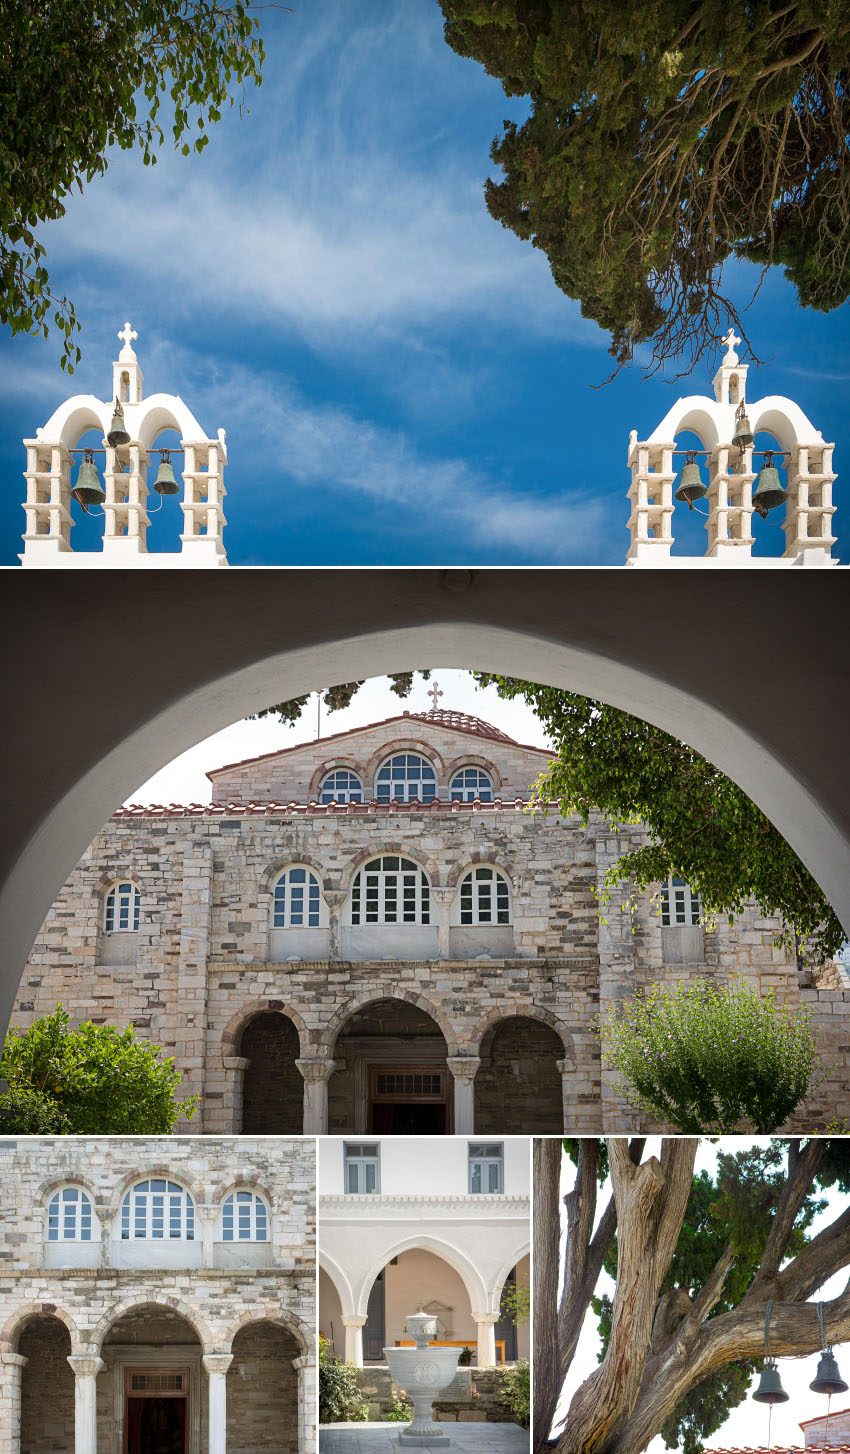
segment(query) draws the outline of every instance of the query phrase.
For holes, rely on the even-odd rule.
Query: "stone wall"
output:
[[[456,1379],[434,1405],[436,1420],[442,1422],[518,1422],[515,1417],[501,1401],[502,1375],[499,1369],[459,1368]],[[367,1368],[356,1370],[358,1385],[369,1408],[369,1419],[379,1421],[384,1417],[393,1399],[400,1397],[401,1389],[392,1378],[387,1366],[374,1365]]]

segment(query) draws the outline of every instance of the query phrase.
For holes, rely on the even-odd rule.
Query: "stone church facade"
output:
[[[46,1454],[58,1450],[105,1454],[311,1454],[315,1447],[315,1142],[308,1141],[109,1139],[7,1140],[0,1149],[0,1454]]]
[[[116,812],[79,863],[46,918],[21,983],[13,1023],[23,1027],[61,1002],[74,1018],[133,1025],[176,1059],[187,1092],[201,1094],[199,1115],[180,1128],[195,1133],[480,1134],[628,1131],[635,1122],[601,1063],[593,1026],[600,1012],[649,984],[702,974],[724,983],[737,973],[785,1003],[812,1006],[830,1081],[817,1087],[793,1124],[802,1130],[850,1112],[850,985],[841,965],[808,979],[778,940],[781,923],[752,910],[730,924],[705,925],[686,885],[661,886],[665,897],[616,895],[601,917],[596,896],[610,862],[641,839],[641,829],[612,833],[597,815],[589,824],[529,809],[530,785],[551,759],[475,717],[436,709],[408,714],[211,772],[212,804],[133,807]]]

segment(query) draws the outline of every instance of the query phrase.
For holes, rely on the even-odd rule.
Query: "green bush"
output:
[[[406,1401],[403,1389],[399,1397],[393,1396],[389,1404],[382,1412],[382,1421],[408,1423],[413,1419],[413,1404]]]
[[[0,1095],[0,1135],[67,1135],[71,1129],[68,1118],[52,1098],[25,1085],[16,1085],[7,1092]]]
[[[530,1419],[530,1362],[526,1359],[520,1359],[514,1366],[504,1371],[501,1375],[500,1401],[511,1410],[523,1427],[529,1427]]]
[[[741,981],[721,990],[700,979],[672,990],[655,985],[645,997],[625,1002],[618,1018],[613,1012],[599,1026],[604,1055],[623,1078],[622,1088],[629,1101],[657,1120],[671,1123],[681,1132],[690,1134],[702,1132],[735,1133],[744,1121],[760,1134],[775,1131],[805,1098],[816,1062],[816,1044],[809,1011],[778,1008],[772,991],[762,997]]]
[[[323,1424],[352,1421],[364,1421],[368,1415],[368,1406],[363,1402],[361,1392],[357,1382],[357,1370],[334,1355],[326,1339],[319,1337],[319,1422]]]
[[[197,1109],[197,1096],[178,1104],[174,1097],[181,1078],[171,1058],[163,1056],[158,1048],[135,1038],[134,1030],[86,1022],[77,1030],[70,1029],[70,1017],[62,1006],[57,1006],[52,1015],[36,1020],[27,1031],[10,1030],[0,1062],[0,1076],[9,1082],[9,1093],[0,1099],[0,1108],[10,1110],[1,1127],[7,1133],[26,1134],[32,1115],[44,1118],[43,1130],[67,1134],[169,1134],[181,1112],[189,1119]],[[52,1114],[55,1109],[56,1124],[47,1126]]]

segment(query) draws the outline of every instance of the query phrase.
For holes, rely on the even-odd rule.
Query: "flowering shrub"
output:
[[[528,1360],[520,1359],[514,1366],[504,1371],[501,1375],[500,1401],[510,1409],[523,1427],[528,1427],[530,1420],[530,1365]]]
[[[365,1421],[368,1416],[368,1406],[363,1401],[357,1381],[357,1370],[334,1355],[326,1339],[320,1335],[319,1344],[319,1421],[323,1424],[350,1421]]]
[[[624,1079],[621,1088],[629,1101],[656,1120],[672,1123],[682,1133],[734,1133],[744,1122],[758,1132],[767,1134],[781,1125],[806,1095],[816,1062],[816,1047],[810,1012],[778,1007],[772,991],[762,997],[742,982],[720,989],[699,979],[671,990],[654,985],[645,997],[625,1002],[618,1017],[612,1012],[598,1027],[605,1057]]]
[[[413,1404],[406,1401],[406,1394],[404,1390],[400,1390],[398,1397],[394,1396],[383,1411],[383,1421],[409,1423],[413,1417]]]

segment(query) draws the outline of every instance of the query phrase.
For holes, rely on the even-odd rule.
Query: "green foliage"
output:
[[[475,672],[480,685],[495,684],[503,698],[523,697],[536,713],[553,742],[557,757],[534,786],[540,807],[555,799],[565,814],[577,814],[585,823],[596,808],[615,829],[643,822],[655,840],[623,855],[605,875],[608,889],[631,880],[641,891],[678,874],[698,892],[704,911],[710,916],[740,914],[749,900],[755,900],[763,914],[779,914],[804,943],[806,957],[816,964],[835,955],[845,940],[844,931],[829,902],[790,846],[741,789],[697,752],[660,729],[621,710],[572,693],[511,678]]]
[[[51,1097],[24,1084],[18,1084],[0,1096],[0,1135],[68,1135],[72,1129],[67,1115]]]
[[[512,1282],[505,1285],[503,1289],[500,1304],[500,1310],[501,1316],[508,1319],[516,1326],[523,1326],[529,1321],[531,1304],[531,1288],[526,1284]]]
[[[9,1081],[9,1097],[16,1098],[21,1116],[30,1104],[33,1114],[40,1114],[34,1096],[42,1103],[45,1118],[51,1104],[62,1123],[54,1128],[64,1134],[169,1134],[180,1113],[191,1119],[197,1106],[197,1096],[177,1104],[175,1094],[181,1078],[171,1058],[162,1056],[158,1048],[136,1040],[132,1026],[122,1031],[112,1026],[86,1023],[71,1031],[69,1015],[61,1005],[50,1016],[39,1019],[26,1031],[10,1030],[0,1065],[0,1076]]]
[[[334,1355],[326,1339],[320,1335],[319,1342],[319,1422],[323,1424],[338,1422],[361,1421],[366,1417],[360,1410],[369,1408],[363,1402],[357,1379],[357,1370]]]
[[[662,1297],[679,1293],[681,1301],[670,1332],[687,1310],[688,1301],[705,1283],[728,1244],[732,1244],[735,1259],[727,1275],[720,1298],[709,1317],[728,1312],[740,1304],[757,1272],[771,1227],[772,1217],[786,1180],[787,1141],[773,1140],[766,1146],[749,1147],[734,1153],[718,1152],[716,1173],[696,1172],[676,1249],[661,1290]],[[681,1450],[683,1454],[700,1454],[703,1440],[721,1428],[731,1410],[744,1400],[754,1374],[762,1368],[762,1359],[748,1359],[724,1365],[691,1389],[660,1430],[668,1448]],[[814,1183],[803,1201],[788,1242],[786,1256],[793,1257],[805,1246],[814,1217],[826,1204],[814,1187],[827,1187],[850,1175],[850,1146],[838,1139],[827,1141]],[[609,1344],[612,1304],[605,1294],[592,1300],[601,1340],[600,1362]],[[605,1270],[616,1278],[617,1250],[615,1237],[606,1259]]]
[[[222,108],[235,102],[234,90],[249,81],[260,85],[264,51],[249,0],[70,0],[63,3],[0,1],[0,321],[16,332],[47,335],[52,323],[64,337],[62,367],[72,371],[81,354],[73,339],[80,326],[70,301],[52,294],[42,246],[34,236],[38,224],[64,216],[67,194],[105,172],[109,148],[141,149],[145,164],[153,164],[165,138],[159,112],[168,110],[172,144],[185,155],[203,150],[208,141],[207,126],[220,120]]]
[[[389,1403],[382,1411],[382,1421],[407,1423],[412,1420],[414,1410],[412,1403],[405,1401],[403,1390],[400,1398],[393,1396]]]
[[[471,1366],[473,1359],[473,1352],[472,1348],[465,1345],[458,1357],[458,1366],[462,1366],[464,1367]]]
[[[743,1121],[762,1134],[777,1129],[805,1097],[816,1061],[816,1046],[810,1011],[777,1007],[772,990],[762,997],[744,982],[720,989],[699,979],[673,989],[653,985],[644,997],[626,1001],[599,1026],[604,1055],[623,1078],[623,1089],[630,1102],[657,1120],[669,1122],[684,1134],[714,1131],[734,1135]]]
[[[528,1360],[520,1359],[514,1366],[501,1373],[500,1401],[509,1408],[523,1427],[529,1427],[530,1419],[530,1365]]]
[[[252,720],[275,715],[283,722],[293,725],[299,720],[308,704],[312,694],[308,693],[269,707],[255,714]],[[364,684],[363,680],[339,685],[322,690],[322,702],[329,712],[348,707],[359,689]],[[390,690],[402,699],[408,697],[413,687],[417,674],[424,680],[430,679],[431,669],[426,669],[417,673],[413,671],[389,674]]]
[[[802,304],[825,310],[837,307],[850,293],[850,176],[846,140],[850,119],[847,79],[850,12],[836,0],[729,7],[724,0],[665,0],[657,6],[626,0],[441,0],[447,44],[500,80],[507,95],[529,97],[531,113],[522,125],[506,121],[490,152],[505,180],[487,182],[484,195],[492,217],[546,253],[556,285],[611,334],[611,354],[621,363],[631,358],[635,345],[653,340],[655,361],[689,351],[694,361],[738,312],[720,292],[722,262],[730,256],[784,265]]]

